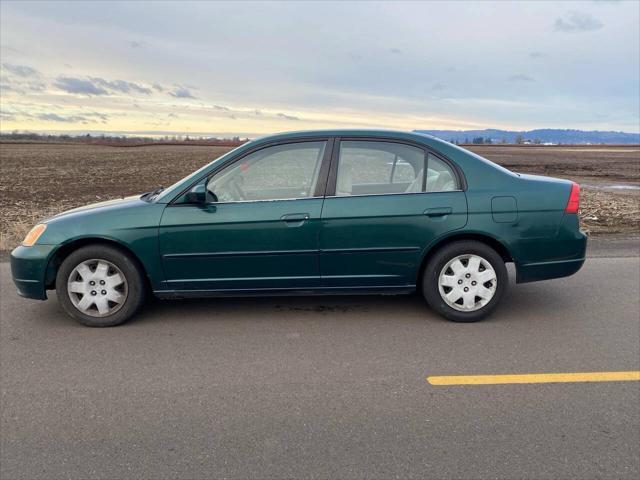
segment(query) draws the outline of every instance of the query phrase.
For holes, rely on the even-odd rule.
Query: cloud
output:
[[[167,116],[167,117],[172,118],[178,118],[178,115],[174,113],[169,113]]]
[[[533,59],[536,59],[541,58],[546,56],[546,54],[536,51],[534,51],[529,53],[529,57]]]
[[[35,118],[46,122],[69,123],[80,123],[85,124],[98,122],[103,123],[107,123],[109,116],[106,114],[98,112],[84,112],[86,113],[71,115],[61,115],[54,113],[44,113],[36,115],[25,113],[21,114],[28,118]]]
[[[19,65],[7,63],[3,63],[2,67],[8,71],[13,74],[21,77],[25,77],[38,76],[39,72],[31,67],[24,65]]]
[[[53,83],[56,87],[68,93],[76,94],[97,95],[107,95],[108,91],[105,89],[97,86],[89,80],[70,77],[60,77]]]
[[[217,110],[224,111],[229,111],[231,110],[227,107],[218,105],[213,105],[213,108]]]
[[[22,85],[25,90],[35,92],[40,92],[45,90],[46,86],[44,83],[36,81],[31,81],[33,82],[27,82]]]
[[[509,80],[513,82],[531,82],[536,80],[532,77],[528,75],[522,74],[517,74],[510,77]]]
[[[195,99],[196,97],[192,95],[190,91],[187,89],[183,87],[177,86],[174,90],[169,92],[169,95],[176,98],[182,98]]]
[[[86,123],[87,119],[81,115],[63,116],[53,113],[46,113],[37,115],[37,118],[44,121],[60,122],[65,123]]]
[[[163,86],[157,83],[154,83],[152,86],[154,90],[158,91],[159,92],[164,92],[164,90],[165,90]]]
[[[21,94],[25,94],[27,92],[40,92],[45,90],[46,86],[44,83],[37,81],[22,81],[18,83],[13,83],[10,79],[6,77],[2,79],[3,82],[0,86],[0,90],[7,92],[16,92]]]
[[[589,14],[583,12],[571,11],[563,18],[557,18],[554,24],[554,30],[558,32],[572,33],[594,31],[603,28],[603,23]]]
[[[5,121],[12,121],[16,119],[15,115],[11,113],[0,112],[0,119],[4,120]]]
[[[90,112],[88,113],[83,113],[84,116],[96,118],[103,122],[104,124],[109,119],[109,115],[99,112]]]
[[[10,45],[4,44],[0,44],[0,50],[6,50],[4,51],[22,55],[25,53],[24,52]]]
[[[111,81],[100,77],[89,77],[88,79],[72,77],[58,77],[54,83],[56,87],[68,93],[76,94],[97,95],[108,95],[115,92],[127,94],[138,93],[148,95],[152,93],[151,89],[136,83],[123,80],[115,80]]]
[[[286,113],[279,113],[276,115],[280,118],[282,118],[288,120],[292,120],[296,121],[301,119],[300,118],[295,116],[284,114]]]
[[[95,83],[95,84],[110,90],[123,93],[139,93],[148,95],[152,93],[151,89],[135,83],[127,81],[121,80],[117,80],[109,81],[99,77],[92,77],[89,79]]]

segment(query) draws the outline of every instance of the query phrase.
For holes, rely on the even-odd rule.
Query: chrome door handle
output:
[[[294,223],[295,222],[303,222],[309,219],[309,214],[307,213],[301,213],[297,214],[286,214],[281,217],[281,220],[288,223],[290,222]]]
[[[431,208],[424,211],[424,215],[431,217],[439,217],[448,215],[452,213],[452,208],[448,207],[442,207],[438,208]]]

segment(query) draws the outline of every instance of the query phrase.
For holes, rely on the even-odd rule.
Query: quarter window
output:
[[[207,185],[207,190],[216,196],[219,202],[308,198],[314,196],[321,163],[326,146],[326,142],[304,142],[268,147],[248,155],[223,170],[210,179]]]
[[[448,164],[431,154],[428,155],[428,163],[426,183],[426,192],[442,192],[458,190],[459,186],[457,185],[455,173]]]
[[[421,148],[390,142],[360,141],[341,141],[336,184],[336,196],[368,195],[373,194],[410,193],[423,191],[425,154]]]

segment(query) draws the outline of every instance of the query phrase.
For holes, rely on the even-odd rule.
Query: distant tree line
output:
[[[488,137],[483,137],[479,136],[477,137],[473,137],[470,141],[469,138],[465,138],[464,142],[460,142],[456,139],[450,139],[449,142],[457,145],[464,144],[493,144],[499,142],[494,142],[494,140]],[[499,143],[507,143],[505,140]]]
[[[462,143],[456,139],[450,139],[449,142],[450,143],[458,145],[466,145],[470,144],[481,145],[506,144],[509,143],[506,138],[502,138],[498,140],[487,137],[478,136],[470,139],[467,136]],[[526,139],[521,135],[517,135],[513,143],[518,145],[529,144],[534,144],[538,145],[542,144],[541,139],[537,138],[532,139],[534,140]]]
[[[22,133],[15,131],[10,133],[0,133],[0,142],[45,143],[70,143],[104,145],[121,146],[166,145],[199,145],[222,146],[237,146],[248,141],[248,138],[242,139],[238,136],[230,138],[224,138],[201,136],[191,137],[188,135],[167,135],[160,137],[141,137],[106,135],[75,135],[61,134],[57,135],[26,132]]]

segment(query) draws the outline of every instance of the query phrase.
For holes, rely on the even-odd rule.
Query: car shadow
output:
[[[415,293],[408,295],[358,295],[312,296],[242,297],[227,297],[171,300],[149,299],[140,311],[127,325],[216,322],[269,321],[273,320],[299,322],[322,320],[357,321],[373,321],[377,320],[440,323],[444,322],[454,325],[465,325],[448,322],[430,309],[420,294]],[[532,312],[536,312],[535,318],[545,318],[572,309],[563,290],[553,286],[553,281],[515,286],[511,284],[496,311],[481,323],[529,321]],[[50,300],[37,305],[39,313],[37,317],[51,326],[75,323],[71,318],[67,317],[58,304],[55,292],[49,292]]]
[[[241,320],[246,317],[254,320],[258,318],[297,318],[302,319],[365,317],[374,313],[395,315],[410,314],[432,315],[434,319],[438,318],[430,312],[421,296],[414,295],[378,295],[308,296],[248,297],[228,297],[193,299],[167,300],[152,299],[143,309],[135,322],[152,322],[159,318],[187,317],[192,320],[233,319]]]

